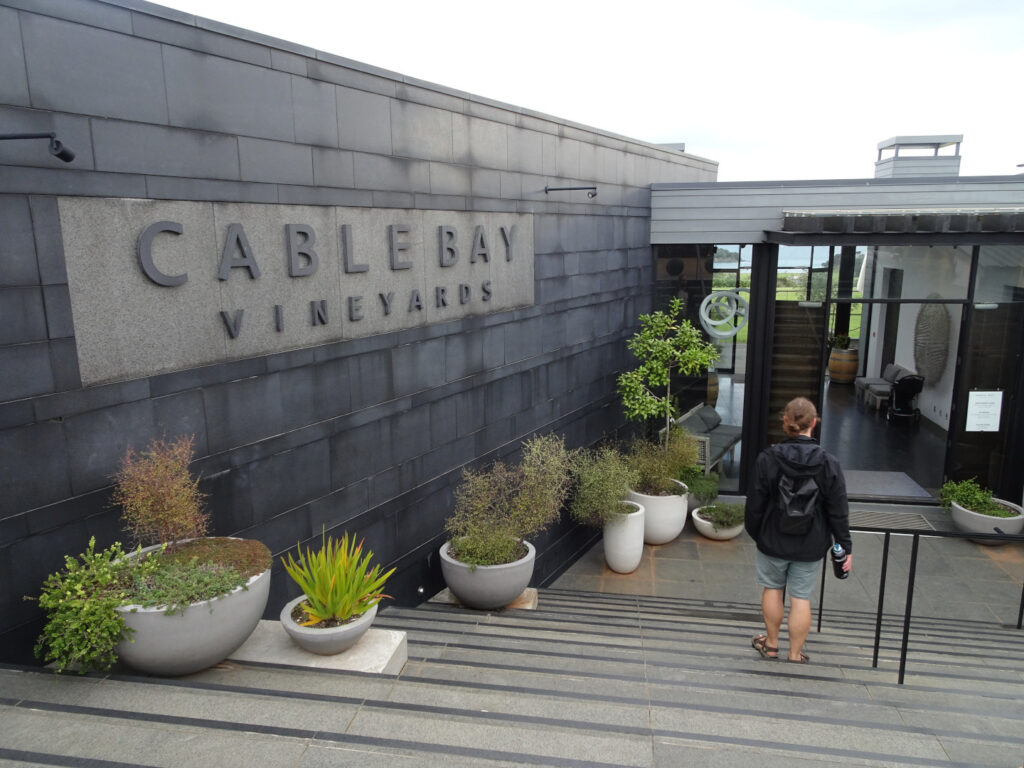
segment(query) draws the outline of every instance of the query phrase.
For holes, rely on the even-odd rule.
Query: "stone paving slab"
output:
[[[324,656],[308,652],[293,643],[278,621],[261,620],[246,642],[230,656],[229,660],[243,662],[270,663],[282,665],[389,674],[399,674],[408,657],[406,632],[371,627],[355,645],[342,653]]]

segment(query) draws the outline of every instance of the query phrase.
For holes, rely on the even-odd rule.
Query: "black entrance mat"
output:
[[[905,529],[932,531],[936,529],[922,514],[911,512],[884,512],[851,508],[849,515],[849,522],[852,527],[891,529]]]

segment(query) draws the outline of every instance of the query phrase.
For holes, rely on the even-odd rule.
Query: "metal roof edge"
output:
[[[1024,186],[1024,174],[995,176],[975,176],[880,178],[836,179],[779,180],[708,182],[671,182],[653,183],[649,186],[652,191],[665,191],[681,189],[723,189],[801,187],[875,186],[914,185],[977,184],[1015,182]]]

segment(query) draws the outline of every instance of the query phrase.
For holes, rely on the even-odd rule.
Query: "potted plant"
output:
[[[358,543],[345,532],[339,542],[322,533],[322,545],[317,551],[297,545],[298,562],[290,555],[281,561],[287,571],[304,593],[287,603],[280,613],[281,625],[294,642],[305,650],[322,655],[337,654],[353,646],[370,627],[376,615],[379,601],[387,596],[381,590],[395,568],[381,574],[379,565],[370,566],[373,556],[372,551],[362,552],[363,542]]]
[[[826,339],[830,349],[828,365],[830,382],[845,384],[853,383],[856,378],[859,361],[857,348],[851,348],[851,338],[846,334],[840,334],[830,333]]]
[[[482,470],[466,469],[455,495],[455,511],[445,524],[451,538],[440,549],[442,572],[452,594],[468,607],[486,609],[502,607],[517,598],[528,585],[533,573],[535,548],[525,539],[542,531],[558,519],[570,485],[570,455],[561,436],[548,435],[531,438],[523,443],[521,461],[513,466],[499,461]]]
[[[666,436],[664,444],[639,439],[634,441],[626,457],[627,463],[637,478],[626,499],[642,505],[645,510],[645,524],[644,543],[654,545],[665,544],[677,538],[685,526],[688,507],[688,486],[677,479],[684,467],[694,464],[697,456],[697,444],[682,428],[673,428]]]
[[[740,534],[744,529],[745,508],[743,504],[735,503],[716,502],[711,504],[694,509],[692,515],[696,529],[704,536],[711,539],[720,540],[732,539]]]
[[[640,328],[628,342],[628,347],[640,363],[635,369],[620,374],[617,380],[617,390],[622,399],[625,415],[629,420],[665,419],[661,434],[662,447],[668,454],[673,451],[672,443],[679,430],[673,429],[673,417],[678,415],[672,390],[672,376],[678,373],[693,376],[705,373],[718,357],[716,348],[705,340],[700,330],[682,316],[683,304],[678,298],[672,298],[667,311],[659,311],[639,316]],[[641,483],[654,490],[652,494],[635,487],[629,498],[645,507],[645,542],[649,544],[667,543],[679,535],[686,522],[686,487],[674,479],[683,466],[695,463],[696,454],[688,461],[667,457],[664,466],[668,474],[657,480],[651,479],[650,470],[656,469],[657,461],[647,448],[631,452],[630,462],[641,467]]]
[[[79,561],[68,556],[63,570],[47,578],[39,601],[49,617],[36,648],[37,656],[61,670],[74,666],[83,671],[108,669],[118,658],[140,672],[162,675],[182,675],[204,669],[226,658],[248,638],[262,615],[268,597],[271,560],[268,548],[258,541],[233,538],[207,538],[208,517],[202,509],[203,497],[188,469],[192,454],[193,438],[184,437],[172,442],[156,441],[140,455],[129,450],[118,472],[113,500],[122,507],[124,523],[141,547],[133,555],[125,554],[119,543],[98,554],[93,539]]]
[[[974,477],[963,481],[950,480],[944,483],[940,490],[940,496],[943,506],[950,510],[954,526],[959,530],[969,533],[997,533],[996,528],[1009,535],[1019,534],[1024,528],[1024,510],[1021,506],[1002,499],[995,498],[990,490],[979,485]],[[976,542],[989,545],[1002,543],[994,539],[977,539]]]
[[[668,310],[639,315],[640,328],[628,342],[628,347],[640,363],[635,369],[619,374],[617,386],[627,418],[636,421],[658,418],[666,420],[663,433],[667,444],[675,408],[671,386],[672,375],[676,373],[693,376],[705,373],[718,358],[718,353],[713,344],[704,340],[700,330],[681,316],[683,305],[680,299],[672,298]]]
[[[645,509],[639,504],[625,500],[630,488],[637,480],[637,474],[626,462],[621,453],[612,446],[604,445],[595,450],[578,450],[573,457],[573,473],[575,485],[570,507],[570,514],[577,522],[602,528],[605,558],[609,568],[620,573],[630,573],[638,567],[643,555]]]

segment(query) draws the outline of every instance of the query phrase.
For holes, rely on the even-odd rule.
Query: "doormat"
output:
[[[928,499],[933,498],[931,494],[903,472],[868,471],[860,470],[843,470],[847,488],[847,493],[849,497],[923,498]]]
[[[883,512],[851,509],[849,515],[849,523],[851,527],[875,528],[884,529],[904,529],[934,531],[935,529],[927,519],[919,513],[901,512]]]

